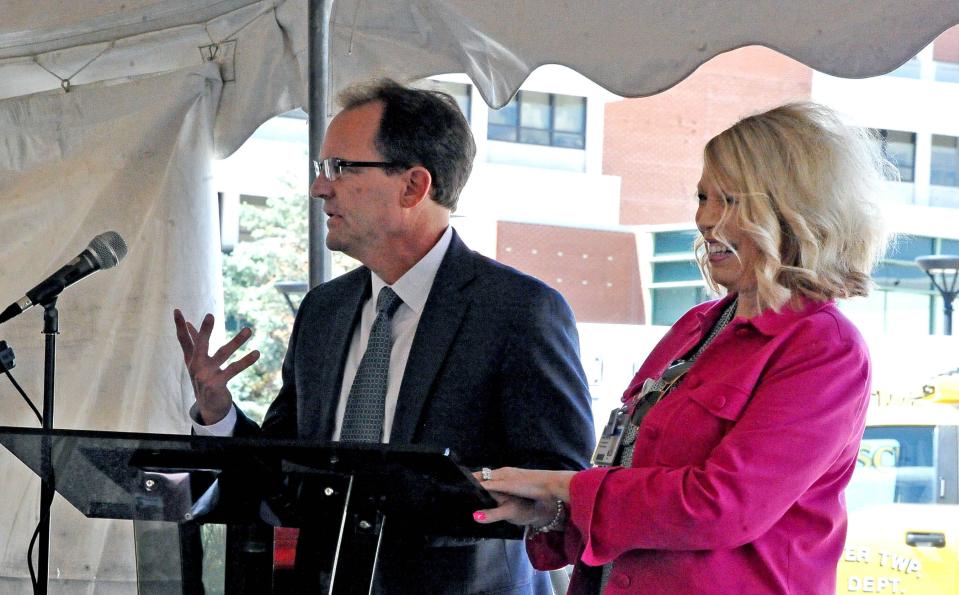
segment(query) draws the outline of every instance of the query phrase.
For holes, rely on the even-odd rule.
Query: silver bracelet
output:
[[[545,525],[538,527],[531,525],[528,526],[528,535],[531,536],[543,533],[559,530],[564,526],[567,516],[567,509],[565,503],[559,499],[555,499],[555,513],[553,518]]]

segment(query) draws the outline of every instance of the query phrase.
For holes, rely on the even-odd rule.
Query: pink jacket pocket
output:
[[[658,437],[655,448],[657,463],[672,467],[703,464],[713,450],[733,427],[748,405],[751,394],[738,387],[724,383],[708,382],[698,383],[694,382],[687,386],[682,386],[656,407],[663,407],[662,416],[654,416],[662,421],[657,433]]]

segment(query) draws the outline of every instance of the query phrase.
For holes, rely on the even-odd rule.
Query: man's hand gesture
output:
[[[252,335],[251,328],[243,328],[228,342],[217,350],[213,355],[209,355],[209,340],[214,324],[214,317],[210,314],[206,314],[198,331],[193,324],[185,320],[180,310],[175,309],[173,314],[176,333],[193,386],[198,408],[203,424],[208,425],[216,423],[225,417],[232,406],[232,396],[226,384],[238,374],[249,367],[259,359],[260,352],[255,350],[224,367],[227,361]]]

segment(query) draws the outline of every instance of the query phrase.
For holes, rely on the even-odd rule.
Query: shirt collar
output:
[[[402,302],[421,316],[432,285],[452,238],[452,227],[448,225],[443,234],[430,251],[425,255],[390,287],[401,298]],[[371,272],[372,294],[374,300],[379,294],[379,290],[388,285],[377,275]]]
[[[735,326],[749,325],[761,333],[768,336],[775,336],[790,326],[797,320],[833,304],[835,300],[817,301],[801,295],[797,309],[788,303],[782,306],[778,313],[769,307],[759,315],[748,319],[734,318],[730,325]],[[729,294],[697,313],[700,328],[703,332],[714,324],[726,306],[735,298],[735,294]]]
[[[713,302],[696,312],[696,320],[701,335],[704,335],[718,320],[722,313],[735,297],[735,294],[727,294],[720,299]]]
[[[789,327],[798,320],[833,304],[834,300],[817,301],[801,295],[797,305],[785,303],[777,313],[771,308],[764,311],[760,315],[743,321],[746,324],[750,324],[760,332],[768,336],[775,336]]]

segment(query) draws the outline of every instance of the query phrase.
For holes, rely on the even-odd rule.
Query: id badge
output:
[[[591,463],[595,466],[609,466],[614,464],[620,451],[623,433],[629,420],[625,406],[612,411],[610,415],[609,420],[600,437],[591,459]]]

